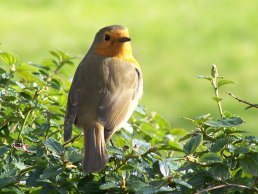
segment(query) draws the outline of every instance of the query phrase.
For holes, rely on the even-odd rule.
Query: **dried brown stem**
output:
[[[254,104],[241,99],[237,97],[230,93],[227,94],[229,95],[238,101],[247,105],[249,106],[246,108],[258,108],[258,104]]]

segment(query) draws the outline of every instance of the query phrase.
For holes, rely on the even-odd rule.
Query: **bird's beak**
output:
[[[126,37],[121,37],[123,38],[119,38],[119,42],[124,43],[132,40],[130,39],[132,38]]]

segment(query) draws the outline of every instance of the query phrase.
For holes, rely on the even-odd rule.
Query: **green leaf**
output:
[[[225,138],[223,139],[216,139],[216,140],[211,146],[210,151],[216,153],[214,152],[218,152],[224,148],[224,146],[228,144],[229,143],[233,142],[235,140],[232,138]]]
[[[112,154],[123,155],[124,153],[124,151],[118,147],[113,146],[109,146],[108,149],[108,150],[111,156]]]
[[[119,170],[124,171],[131,171],[135,169],[135,166],[132,165],[128,163],[126,164],[120,168],[119,169]]]
[[[136,185],[134,186],[133,184],[132,187],[135,191],[135,194],[153,194],[157,193],[157,191],[154,186],[146,184],[146,183],[140,182],[133,183]]]
[[[17,188],[12,186],[9,186],[9,187],[1,189],[1,194],[24,194],[24,192]]]
[[[211,114],[210,113],[203,115],[199,116],[194,119],[195,120],[205,121],[210,119],[211,118]]]
[[[170,125],[168,121],[160,115],[159,114],[155,114],[153,119],[156,124],[158,124],[158,128],[170,128]]]
[[[143,106],[139,106],[139,104],[135,109],[134,111],[138,113],[139,113],[144,116],[145,114],[146,116],[146,114],[145,110]]]
[[[240,130],[233,128],[228,128],[225,130],[225,134],[229,135],[230,134],[244,133],[249,133],[246,131]]]
[[[189,188],[192,188],[192,184],[191,186],[190,184],[186,182],[181,179],[173,179],[174,182],[178,184],[182,185]]]
[[[46,142],[45,140],[45,143],[44,143],[47,148],[51,151],[53,152],[59,156],[63,155],[64,153],[64,147],[58,142],[57,141],[57,140],[53,138],[49,138]]]
[[[170,169],[169,164],[165,161],[159,161],[159,169],[161,173],[164,177],[169,177],[170,175]]]
[[[212,153],[207,153],[203,155],[202,155],[199,160],[200,162],[205,163],[209,163],[207,164],[222,162],[222,160],[219,156],[218,154]]]
[[[16,177],[14,176],[10,177],[6,177],[0,178],[0,188],[4,187],[15,182],[16,181]]]
[[[218,120],[220,121],[206,121],[205,124],[211,127],[219,128],[220,127],[232,127],[240,125],[244,123],[243,119],[239,117],[231,117],[233,118]]]
[[[246,154],[251,150],[247,147],[239,147],[234,150],[234,154]]]
[[[211,98],[217,102],[219,102],[223,100],[223,98],[220,98],[215,96]]]
[[[224,80],[220,80],[218,83],[218,87],[220,87],[227,84],[235,84],[237,83],[232,80],[228,80],[222,79]]]
[[[8,152],[11,148],[11,146],[9,145],[3,145],[1,146],[0,147],[0,157],[2,158],[5,153]]]
[[[57,90],[60,90],[61,89],[61,85],[60,80],[56,79],[51,79],[51,87],[52,87]]]
[[[192,137],[192,134],[188,134],[183,137],[179,139],[179,142],[186,140]]]
[[[6,52],[2,52],[1,54],[0,52],[0,57],[3,61],[9,65],[11,65],[15,64],[16,60],[16,56],[15,58],[12,54]]]
[[[113,188],[117,188],[119,186],[115,183],[113,182],[107,182],[109,183],[105,183],[100,186],[99,189],[104,190],[108,190]]]
[[[244,138],[250,143],[253,143],[258,144],[258,137],[252,136],[248,136]]]
[[[68,148],[68,150],[66,150],[65,155],[66,159],[71,162],[73,163],[78,162],[82,160],[83,156],[82,152],[78,149],[74,148]]]
[[[202,139],[203,138],[201,134],[194,134],[190,140],[184,145],[183,150],[186,155],[188,155],[194,153],[195,151],[201,143]]]
[[[2,74],[6,73],[5,69],[4,69],[0,67],[0,74]]]
[[[199,75],[197,78],[205,79],[211,81],[212,79],[212,78],[207,76]]]
[[[50,128],[50,124],[48,123],[44,123],[40,125],[40,129],[44,131],[48,130]]]
[[[39,183],[38,183],[41,173],[42,175],[43,170],[42,168],[38,168],[34,170],[29,174],[29,175],[26,181],[26,186],[29,187],[34,187],[38,186]]]
[[[209,171],[212,175],[214,178],[215,179],[220,180],[218,181],[227,180],[230,176],[229,167],[224,164],[221,164],[220,163],[216,164],[212,165],[212,166],[209,170]]]
[[[138,139],[133,139],[132,142],[133,147],[136,152],[142,153],[148,150],[151,146],[151,144],[146,142],[147,141],[143,141]]]
[[[174,144],[175,146],[171,145],[164,144],[166,145],[163,145],[157,148],[159,150],[167,150],[171,151],[184,152],[181,148],[177,147],[176,146],[178,144]]]
[[[51,166],[45,169],[40,177],[40,179],[44,180],[45,179],[50,178],[48,177],[53,177],[59,175],[64,169],[60,166]]]
[[[240,160],[240,165],[243,169],[245,171],[253,175],[254,176],[258,176],[258,153],[251,153],[253,154],[248,154],[243,158]]]

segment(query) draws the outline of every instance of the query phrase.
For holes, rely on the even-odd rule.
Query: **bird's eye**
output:
[[[105,35],[104,40],[107,41],[111,40],[110,39],[110,35],[106,34]]]

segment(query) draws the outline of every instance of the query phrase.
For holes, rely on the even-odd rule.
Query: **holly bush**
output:
[[[198,76],[211,83],[215,94],[213,98],[218,107],[220,118],[215,118],[210,114],[206,114],[193,118],[186,118],[186,122],[192,122],[194,130],[186,130],[178,128],[171,128],[167,120],[155,112],[148,112],[141,106],[137,107],[129,122],[118,132],[112,138],[112,145],[109,141],[107,145],[110,157],[107,166],[101,172],[84,175],[82,171],[83,135],[80,130],[74,127],[72,140],[63,142],[63,125],[67,94],[71,81],[69,77],[69,68],[74,68],[74,58],[59,50],[51,50],[52,58],[44,60],[41,64],[33,63],[17,62],[17,57],[9,52],[0,52],[0,156],[0,193],[17,194],[29,193],[34,194],[96,193],[182,193],[253,193],[258,192],[258,138],[253,136],[245,136],[245,131],[240,130],[239,126],[244,122],[242,118],[232,113],[222,110],[222,99],[219,95],[220,87],[233,82],[219,76],[215,65],[212,66],[211,76]]]

